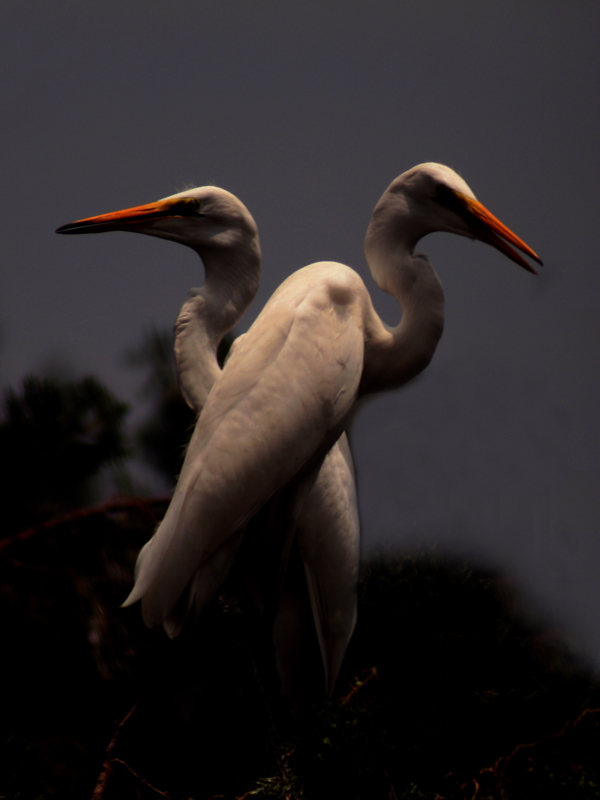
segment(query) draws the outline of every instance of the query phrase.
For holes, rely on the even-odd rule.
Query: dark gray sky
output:
[[[595,660],[600,660],[600,428],[598,423],[600,324],[599,59],[600,4],[593,2],[408,2],[264,1],[136,0],[96,3],[5,0],[0,38],[3,177],[0,370],[4,386],[64,360],[77,372],[97,373],[121,396],[135,403],[139,379],[120,360],[148,325],[171,326],[188,287],[202,282],[202,267],[193,253],[166,241],[125,234],[70,238],[54,236],[55,227],[75,219],[157,199],[192,184],[216,183],[240,196],[258,222],[264,254],[262,288],[240,330],[247,327],[286,274],[314,260],[333,259],[353,265],[364,276],[384,319],[396,323],[399,310],[371,282],[361,250],[372,206],[395,175],[418,163],[434,159],[458,169],[482,202],[537,250],[548,265],[537,279],[483,245],[437,233],[422,244],[438,268],[447,293],[447,328],[428,373],[405,390],[372,399],[360,412],[353,431],[366,547],[437,543],[456,552],[470,552],[509,571],[536,606],[549,612]]]

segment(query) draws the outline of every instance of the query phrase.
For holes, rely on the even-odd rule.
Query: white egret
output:
[[[356,585],[359,555],[359,524],[352,462],[345,434],[331,449],[315,477],[297,483],[292,494],[285,497],[289,510],[280,502],[268,518],[270,533],[275,529],[274,541],[263,542],[259,557],[264,557],[267,544],[275,550],[270,564],[272,575],[259,567],[257,556],[247,576],[259,606],[277,598],[268,596],[280,592],[274,635],[277,663],[285,693],[298,699],[302,678],[298,675],[305,623],[303,599],[277,575],[282,547],[292,525],[303,564],[313,616],[324,667],[326,690],[331,693],[356,619]],[[194,248],[204,260],[206,277],[203,287],[191,290],[175,324],[175,353],[181,390],[189,406],[199,414],[221,370],[217,361],[217,347],[224,334],[238,322],[259,287],[260,250],[256,226],[246,207],[233,195],[216,187],[202,187],[182,192],[152,204],[87,219],[59,228],[60,233],[95,233],[124,229],[172,239]],[[211,581],[211,566],[205,564],[163,623],[171,636],[178,634],[195,601],[191,590],[196,582]],[[260,530],[258,535],[268,539],[268,534]],[[148,230],[149,223],[159,223]]]
[[[422,164],[399,176],[387,189],[374,210],[365,241],[367,261],[377,285],[397,298],[403,317],[394,329],[384,324],[377,315],[363,281],[351,268],[334,262],[318,262],[296,272],[280,285],[216,379],[192,437],[172,501],[159,529],[139,556],[135,585],[125,604],[141,601],[145,624],[179,625],[182,604],[202,608],[213,595],[231,566],[246,524],[278,490],[301,484],[294,501],[296,515],[300,515],[325,458],[344,430],[358,397],[400,386],[422,371],[430,362],[443,329],[443,289],[428,257],[413,252],[417,241],[430,232],[445,231],[486,242],[529,271],[536,272],[514,248],[542,263],[532,250],[479,203],[465,182],[450,168],[435,164]],[[200,199],[183,193],[160,203],[77,222],[60,229],[63,233],[126,229],[190,243],[190,221],[207,211]],[[206,238],[200,243],[200,224],[192,237],[210,272],[208,261],[241,234],[209,218]],[[230,316],[231,299],[225,291],[215,295],[219,320]]]
[[[269,512],[267,525],[262,517],[255,526],[253,549],[245,554],[253,562],[244,569],[246,581],[257,604],[263,611],[271,600],[277,603],[273,636],[277,664],[284,693],[300,704],[306,676],[301,674],[305,668],[300,651],[306,644],[306,630],[309,624],[305,618],[303,594],[290,586],[279,572],[285,569],[289,554],[282,551],[294,535],[302,559],[310,603],[324,668],[326,692],[332,693],[345,651],[356,622],[356,588],[360,551],[360,533],[353,463],[345,432],[328,453],[314,481],[305,486],[299,481],[290,497]],[[229,288],[245,275],[232,276],[227,264],[235,254],[228,249],[220,255],[218,270],[214,260],[203,287],[190,290],[176,321],[174,350],[180,387],[188,405],[199,414],[221,369],[217,360],[217,349],[223,333],[222,328],[217,331],[207,298],[213,297],[215,275],[229,276]],[[185,597],[167,621],[167,630],[172,636],[180,631],[189,612],[189,597]],[[200,198],[226,194],[214,187],[191,190]],[[227,193],[226,200],[232,211],[237,210],[238,199]],[[242,341],[240,336],[234,343],[230,352]],[[233,220],[238,216],[233,213],[226,216]],[[240,305],[238,311],[239,318],[244,310]]]

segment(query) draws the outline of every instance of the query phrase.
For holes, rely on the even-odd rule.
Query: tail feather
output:
[[[230,569],[240,544],[243,535],[243,531],[228,540],[217,552],[198,568],[175,605],[162,622],[167,634],[172,638],[176,637],[181,631],[188,617],[196,617],[215,595]]]
[[[177,524],[184,497],[183,491],[174,496],[164,517],[153,536],[144,546],[138,556],[135,569],[135,582],[132,590],[121,607],[127,607],[142,599],[159,575],[165,555],[170,546]]]
[[[129,606],[141,599],[142,603],[142,615],[147,628],[161,623],[171,638],[179,635],[188,617],[197,615],[215,595],[230,569],[242,539],[243,531],[233,535],[214,553],[198,566],[192,577],[178,595],[170,576],[162,574],[162,566],[167,548],[161,545],[169,535],[172,522],[165,517],[155,535],[141,550],[136,565],[136,580],[133,590],[122,606]]]

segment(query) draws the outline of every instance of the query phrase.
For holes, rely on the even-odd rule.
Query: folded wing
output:
[[[358,389],[362,369],[363,349],[360,299],[355,288],[362,284],[354,272],[340,265],[324,263],[302,269],[283,284],[235,350],[209,396],[189,446],[174,497],[161,525],[141,554],[134,588],[126,604],[142,599],[143,616],[148,625],[165,622],[194,576],[194,585],[203,586],[203,580],[194,573],[208,572],[199,598],[204,604],[226,575],[237,550],[244,525],[276,491],[302,475],[302,471],[321,460],[339,436]]]

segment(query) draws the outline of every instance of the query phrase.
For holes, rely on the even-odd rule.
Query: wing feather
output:
[[[360,315],[362,306],[355,287],[363,285],[355,272],[339,265],[323,263],[304,268],[283,283],[230,358],[211,391],[192,438],[170,508],[141,559],[136,584],[125,604],[130,604],[141,598],[144,617],[150,624],[165,621],[198,569],[211,575],[206,584],[216,588],[228,571],[242,528],[274,492],[289,483],[313,457],[325,452],[337,438],[356,397],[362,369],[364,343]],[[222,557],[211,560],[221,550]]]

